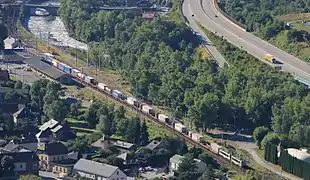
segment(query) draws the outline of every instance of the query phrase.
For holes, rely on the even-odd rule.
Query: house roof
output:
[[[113,145],[117,147],[119,147],[125,149],[129,149],[133,147],[134,145],[134,144],[123,141],[118,140],[116,141],[115,141]]]
[[[41,131],[38,133],[36,135],[37,138],[50,137],[48,136],[52,135],[52,133],[50,129],[48,127],[48,129]]]
[[[122,159],[126,161],[128,157],[128,153],[124,153],[119,155],[116,157]]]
[[[68,148],[63,143],[59,142],[50,142],[48,143],[38,143],[37,153],[39,154],[56,155],[63,154],[67,154],[68,152]]]
[[[2,157],[6,155],[9,156],[13,157],[15,163],[16,162],[34,162],[39,160],[38,157],[35,152],[13,152],[11,153],[4,153],[0,154],[0,159],[2,159]]]
[[[48,121],[43,124],[39,129],[43,131],[47,129],[48,128],[52,129],[53,128],[60,123],[57,122],[59,121],[57,121],[53,119],[52,119]]]
[[[118,167],[106,164],[93,161],[84,159],[80,159],[74,166],[74,170],[79,171],[85,172],[87,173],[94,174],[108,178],[112,176],[119,168]]]
[[[63,126],[62,125],[58,125],[52,129],[50,130],[55,133],[60,130]]]
[[[153,140],[145,147],[151,150],[154,150],[155,149],[162,144],[162,141],[159,141]]]
[[[24,107],[22,108],[13,114],[14,117],[18,118],[22,118],[28,116],[29,110],[28,108]]]
[[[179,164],[182,162],[183,158],[183,156],[176,154],[170,158],[170,162],[172,163]],[[196,163],[197,164],[201,162],[203,163],[205,163],[200,160],[201,159],[196,159],[196,157],[194,160]]]
[[[33,68],[38,70],[50,76],[55,79],[57,79],[61,77],[66,75],[65,73],[50,65],[46,63],[42,62],[40,57],[31,57],[33,58],[28,58],[24,60],[24,62]]]
[[[3,148],[4,150],[11,151],[11,152],[18,148],[19,146],[20,145],[16,144],[9,142],[11,143],[6,144]]]

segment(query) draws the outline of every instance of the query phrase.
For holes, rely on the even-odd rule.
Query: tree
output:
[[[183,158],[181,163],[180,163],[176,172],[178,179],[182,180],[197,179],[198,175],[196,163],[194,159],[191,155],[185,155]]]
[[[266,135],[265,136],[262,141],[261,144],[262,147],[265,148],[267,143],[271,143],[275,145],[279,145],[277,144],[281,141],[280,140],[277,134],[273,133],[269,132],[271,133],[269,133]]]
[[[14,160],[12,156],[11,156],[6,155],[2,157],[1,162],[1,173],[3,176],[3,174],[7,175],[11,175],[15,172],[13,172],[14,168]]]
[[[20,89],[24,86],[23,85],[21,81],[16,81],[14,85],[14,88],[16,89]]]
[[[132,119],[135,123],[136,122],[135,134],[135,138],[134,143],[138,145],[142,144],[141,143],[141,126],[139,117],[136,117]]]
[[[140,135],[141,135],[140,141],[141,139],[141,144],[139,145],[143,146],[147,145],[149,140],[149,135],[147,130],[147,126],[145,120],[144,120],[141,127],[141,131]]]
[[[48,119],[55,119],[59,121],[61,121],[66,117],[67,113],[67,107],[65,105],[63,100],[55,100],[54,102],[53,100],[51,104],[46,104],[44,108],[45,115],[46,115]]]
[[[255,129],[253,133],[253,136],[256,141],[257,146],[260,148],[261,148],[261,142],[267,133],[268,133],[269,129],[267,127],[261,126],[256,128]]]
[[[217,179],[216,177],[213,169],[212,166],[209,165],[206,170],[203,174],[199,179],[200,180],[213,180]]]
[[[20,176],[19,180],[42,180],[42,178],[38,176],[34,175],[23,175],[21,176]]]

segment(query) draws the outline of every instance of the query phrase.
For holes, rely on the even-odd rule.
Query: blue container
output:
[[[122,98],[122,93],[121,92],[117,90],[113,90],[112,92],[112,96],[114,96],[116,98]]]
[[[53,58],[46,56],[46,58],[45,58],[47,62],[51,63]]]

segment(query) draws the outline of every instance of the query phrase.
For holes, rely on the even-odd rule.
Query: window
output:
[[[57,158],[53,157],[53,161],[56,161],[56,159]]]
[[[23,165],[21,163],[20,168],[23,168]]]
[[[45,157],[46,162],[47,161],[47,157]]]
[[[117,175],[119,175],[119,172],[117,170]]]
[[[56,171],[58,171],[58,167],[56,165]]]

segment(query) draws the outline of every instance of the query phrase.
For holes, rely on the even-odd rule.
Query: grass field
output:
[[[301,20],[310,20],[310,13],[299,13],[297,14],[289,14],[283,15],[278,17],[279,20],[287,22]]]

